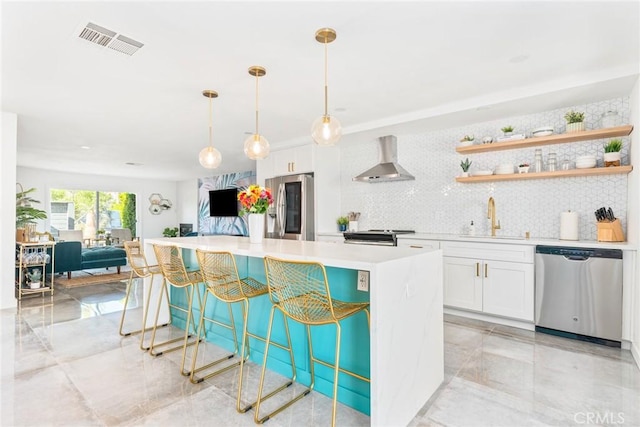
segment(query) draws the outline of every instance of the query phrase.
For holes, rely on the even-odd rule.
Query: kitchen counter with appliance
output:
[[[639,246],[635,243],[625,242],[605,242],[578,240],[578,241],[563,240],[547,238],[531,238],[527,239],[523,237],[511,236],[498,236],[494,237],[488,236],[474,236],[439,233],[423,233],[417,232],[413,234],[403,234],[398,236],[398,239],[431,240],[448,241],[457,241],[486,243],[507,244],[537,246],[537,245],[556,246],[569,246],[583,248],[600,248],[604,249],[637,250]]]
[[[152,244],[173,244],[188,250],[199,249],[228,251],[238,256],[245,256],[251,259],[262,258],[266,255],[294,260],[317,261],[330,268],[345,269],[345,276],[357,277],[356,270],[369,272],[368,294],[371,312],[370,323],[370,407],[371,425],[406,425],[435,392],[444,379],[443,344],[443,277],[442,254],[441,250],[417,250],[413,248],[386,247],[363,245],[356,249],[352,246],[325,242],[264,239],[263,244],[250,244],[247,237],[219,236],[197,236],[199,237],[145,239],[145,252],[149,259],[153,254]],[[349,280],[336,284],[340,286],[358,286],[357,280]],[[256,271],[262,278],[265,272]]]

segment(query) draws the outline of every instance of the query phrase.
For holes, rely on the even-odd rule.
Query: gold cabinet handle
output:
[[[485,263],[484,268],[485,272],[484,270],[484,277],[487,278],[488,276],[488,264]]]
[[[423,248],[423,246],[415,245],[410,245],[410,248]]]
[[[480,270],[479,272],[480,267],[480,263],[478,261],[476,264],[476,277],[480,277]]]

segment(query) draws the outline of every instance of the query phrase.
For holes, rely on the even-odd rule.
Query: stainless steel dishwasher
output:
[[[575,338],[616,347],[620,347],[622,324],[622,251],[613,249],[594,249],[563,247],[537,246],[535,260],[535,327],[537,331]]]

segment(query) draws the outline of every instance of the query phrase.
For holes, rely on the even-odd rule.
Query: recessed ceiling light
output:
[[[80,146],[80,148],[85,150],[89,150],[90,148],[89,146],[83,145],[84,146]]]
[[[523,62],[529,59],[529,55],[525,54],[521,55],[518,55],[511,58],[509,60],[510,63],[518,63]]]
[[[132,166],[140,166],[144,165],[142,163],[130,162],[126,162],[125,165]]]

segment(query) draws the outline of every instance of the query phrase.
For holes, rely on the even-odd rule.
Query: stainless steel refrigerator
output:
[[[312,174],[301,174],[277,177],[266,179],[265,184],[267,188],[271,189],[274,198],[274,202],[269,208],[265,217],[266,225],[266,238],[301,240],[311,241],[315,240],[314,209],[314,183]]]

